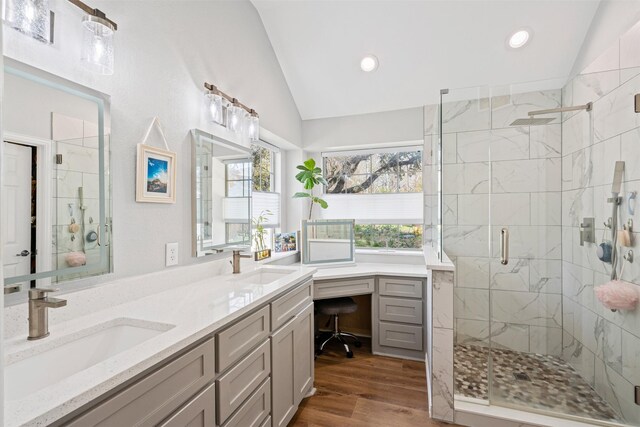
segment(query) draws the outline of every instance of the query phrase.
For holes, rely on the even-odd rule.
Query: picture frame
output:
[[[294,252],[298,250],[298,232],[292,232],[286,233],[283,232],[279,233],[274,233],[274,245],[273,243],[274,252],[278,253],[289,252]]]
[[[143,144],[138,144],[137,149],[136,194],[136,202],[157,203],[176,203],[176,198],[177,156],[175,152]]]

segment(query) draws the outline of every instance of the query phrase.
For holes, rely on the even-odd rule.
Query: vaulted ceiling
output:
[[[297,0],[252,0],[261,17],[303,120],[408,108],[436,102],[440,88],[457,88],[481,85],[498,85],[555,79],[560,83],[569,75],[600,0]],[[524,26],[534,33],[530,43],[520,50],[512,50],[505,45],[510,34]],[[364,73],[360,68],[360,61],[367,53],[379,57],[379,67],[374,73]]]

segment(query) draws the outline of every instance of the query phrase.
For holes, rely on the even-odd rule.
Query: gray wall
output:
[[[640,1],[636,0],[602,0],[595,14],[582,46],[572,68],[570,75],[572,77],[582,72],[599,57],[607,49],[618,40],[617,39],[640,19]]]
[[[5,54],[9,57],[111,95],[114,250],[115,277],[124,277],[164,269],[165,243],[177,241],[180,246],[180,265],[197,262],[191,255],[191,175],[189,130],[197,127],[206,131],[211,127],[204,115],[203,81],[210,81],[260,112],[261,125],[295,146],[301,146],[301,120],[277,60],[258,14],[249,1],[106,1],[92,4],[106,12],[120,26],[115,36],[115,74],[111,76],[98,76],[83,69],[79,59],[82,13],[67,2],[52,3],[56,9],[56,42],[52,47],[41,44],[5,27]],[[135,202],[135,168],[136,148],[153,116],[159,117],[172,150],[178,152],[178,170],[177,203],[173,205],[139,204]],[[161,144],[156,134],[152,132],[151,145]]]
[[[318,152],[340,148],[370,148],[376,145],[412,141],[423,141],[422,108],[414,108],[376,113],[310,120],[302,121],[302,132],[305,151]]]

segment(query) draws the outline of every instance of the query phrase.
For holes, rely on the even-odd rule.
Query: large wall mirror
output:
[[[232,247],[246,246],[251,244],[250,216],[251,208],[251,177],[252,165],[250,149],[239,144],[199,130],[192,130],[193,204],[193,256],[202,256],[219,252]]]
[[[110,272],[112,247],[110,235],[111,207],[109,168],[109,142],[110,128],[108,96],[14,61],[6,59],[4,73],[3,118],[3,180],[1,212],[3,244],[3,258],[5,294],[20,290],[24,292],[32,287],[54,285],[64,281]]]

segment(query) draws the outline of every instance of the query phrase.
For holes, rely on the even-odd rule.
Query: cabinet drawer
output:
[[[379,319],[388,321],[408,323],[422,325],[423,321],[423,315],[422,300],[385,297],[379,297]]]
[[[349,296],[373,293],[375,288],[375,282],[374,278],[364,278],[362,279],[344,280],[336,281],[314,282],[314,298],[317,299],[330,298],[344,296]]]
[[[308,281],[307,283],[289,292],[271,303],[271,311],[272,329],[274,331],[291,319],[309,304],[312,300],[312,281]]]
[[[162,427],[208,427],[214,425],[215,397],[214,385],[212,384],[168,419],[159,426]]]
[[[216,381],[218,403],[217,408],[218,424],[223,424],[226,420],[251,394],[269,375],[271,370],[270,341],[266,340],[262,345],[252,352],[240,362]]]
[[[271,417],[272,416],[268,416],[266,420],[259,426],[262,427],[270,427],[272,426]]]
[[[238,410],[222,427],[257,427],[261,426],[263,422],[270,412],[271,402],[271,386],[270,381],[268,378]]]
[[[379,279],[379,295],[392,296],[411,298],[422,298],[423,281],[419,279],[383,277]]]
[[[223,331],[217,334],[217,356],[216,361],[217,372],[222,372],[268,337],[270,333],[270,321],[269,306],[266,306],[256,312],[232,325]]]
[[[379,322],[379,342],[381,346],[385,346],[415,350],[423,350],[423,338],[422,327],[418,326]]]
[[[75,427],[98,426],[104,427],[111,426],[117,427],[126,426],[154,426],[178,409],[192,396],[214,378],[214,340],[210,339],[171,362],[155,371],[134,384],[94,407],[67,425]]]

